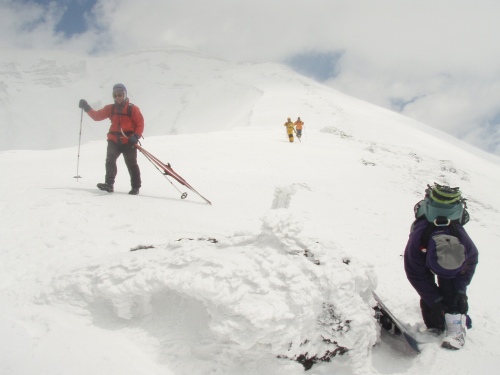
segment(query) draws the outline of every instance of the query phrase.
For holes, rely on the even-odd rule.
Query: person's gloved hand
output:
[[[85,112],[89,112],[87,111],[91,110],[91,108],[89,104],[88,104],[86,100],[82,99],[79,102],[79,108],[82,108]]]
[[[442,302],[441,301],[436,303],[431,307],[429,315],[429,319],[432,326],[432,328],[436,328],[442,331],[446,330],[445,329],[445,314],[447,310],[447,306]]]
[[[129,144],[131,145],[135,145],[137,144],[139,140],[139,136],[137,134],[133,134],[128,140]]]
[[[456,308],[458,313],[463,314],[467,314],[468,310],[468,298],[465,292],[463,291],[458,291],[457,295],[455,296],[454,303],[454,308]]]

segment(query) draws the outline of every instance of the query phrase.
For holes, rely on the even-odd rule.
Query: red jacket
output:
[[[122,144],[128,143],[128,137],[135,134],[140,137],[142,135],[144,128],[144,118],[139,108],[135,105],[131,105],[131,116],[128,116],[129,101],[128,98],[120,112],[117,108],[115,104],[110,104],[99,110],[90,109],[87,113],[94,121],[99,121],[107,119],[111,119],[111,125],[107,135],[107,139],[118,143],[118,138],[120,138]],[[123,137],[122,130],[125,134],[127,137]],[[115,107],[113,112],[113,106]]]

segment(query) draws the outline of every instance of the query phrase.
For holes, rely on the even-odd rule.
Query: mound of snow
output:
[[[76,307],[90,316],[94,324],[109,329],[141,329],[158,344],[158,356],[177,357],[177,362],[190,363],[192,372],[201,367],[192,364],[218,357],[222,358],[230,352],[233,358],[249,358],[257,359],[270,354],[275,357],[294,359],[308,368],[316,361],[328,361],[334,356],[349,353],[357,367],[366,365],[366,354],[377,340],[379,330],[373,316],[371,292],[375,285],[374,276],[370,269],[331,244],[322,244],[310,239],[300,239],[301,223],[284,208],[271,209],[262,220],[262,232],[256,235],[236,235],[230,238],[182,238],[160,247],[139,247],[128,253],[113,256],[54,277],[45,293],[39,299],[40,303],[59,304]]]

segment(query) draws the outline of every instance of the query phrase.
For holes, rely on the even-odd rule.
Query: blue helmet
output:
[[[124,99],[127,99],[127,92],[126,88],[123,84],[119,83],[113,86],[113,95],[116,92],[123,92],[124,94]]]

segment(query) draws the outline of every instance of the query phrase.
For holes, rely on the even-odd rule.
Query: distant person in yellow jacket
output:
[[[297,137],[300,139],[302,135],[302,127],[303,129],[304,122],[301,121],[300,117],[298,117],[298,118],[294,124],[295,125],[296,133]]]
[[[295,129],[294,128],[294,123],[292,122],[290,117],[289,117],[284,125],[286,128],[288,136],[290,142],[294,142],[294,138],[293,134]]]

